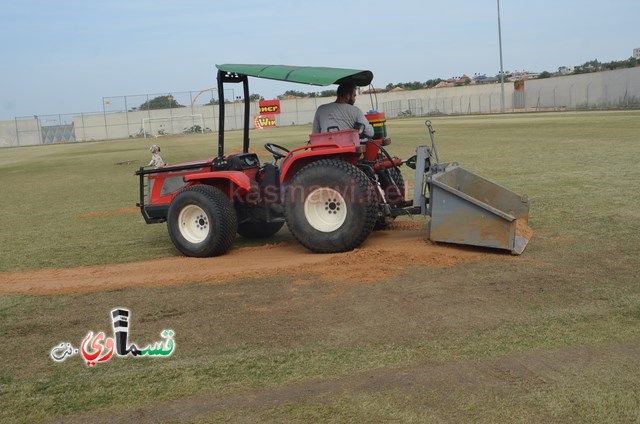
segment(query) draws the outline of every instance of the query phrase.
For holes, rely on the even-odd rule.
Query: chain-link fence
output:
[[[505,85],[505,111],[536,111],[640,108],[640,67],[630,69],[526,81],[518,86],[510,83]],[[415,91],[406,93],[412,97],[394,99],[385,101],[382,108],[388,118],[420,116],[474,114],[498,113],[501,109],[502,98],[498,83],[487,86],[478,86]]]
[[[22,117],[0,123],[0,147],[159,136],[173,134],[218,131],[217,90],[212,88],[200,91],[108,97],[103,98],[102,112]],[[509,111],[570,110],[600,108],[640,108],[640,67],[629,69],[526,81],[524,84],[505,83],[504,110]],[[489,84],[421,90],[380,93],[374,99],[367,95],[358,96],[357,106],[366,111],[375,107],[386,114],[388,119],[416,116],[426,116],[500,113],[503,103],[500,84]],[[327,97],[281,100],[281,113],[275,116],[276,126],[306,125],[312,122],[317,106],[335,100]],[[225,130],[242,129],[244,106],[238,95],[242,90],[229,89],[224,92],[226,99],[233,99],[225,106]],[[258,102],[251,102],[251,116],[259,115]],[[157,109],[157,99],[166,102],[165,107]]]
[[[499,91],[495,93],[442,96],[439,97],[435,95],[424,98],[416,98],[400,99],[383,102],[382,110],[388,119],[418,116],[454,115],[469,114],[480,114],[499,113],[501,106],[501,95]],[[517,96],[515,92],[510,92],[505,99],[505,107],[510,110],[515,109],[513,97]]]

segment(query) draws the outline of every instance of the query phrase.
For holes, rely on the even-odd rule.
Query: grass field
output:
[[[58,419],[74,422],[153,421],[192,422],[304,422],[315,421],[354,422],[636,422],[640,420],[640,200],[640,111],[617,111],[433,118],[440,159],[456,162],[531,199],[530,224],[535,234],[521,258],[495,253],[494,259],[440,268],[412,265],[377,283],[351,284],[288,275],[242,278],[218,285],[203,280],[180,286],[133,288],[61,295],[8,294],[0,296],[0,422],[34,422]],[[139,192],[134,170],[149,160],[148,145],[159,141],[165,161],[176,162],[208,158],[215,154],[214,134],[149,140],[138,139],[0,150],[0,179],[2,183],[0,275],[48,268],[53,276],[61,268],[143,261],[177,256],[163,225],[147,225],[133,209]],[[48,352],[62,340],[78,343],[90,330],[109,328],[109,310],[126,305],[135,315],[135,332],[153,337],[164,327],[175,329],[177,349],[171,358],[152,360],[118,358],[89,369],[79,358],[54,364]],[[423,118],[388,121],[388,131],[394,142],[392,152],[405,158],[428,139]],[[252,143],[258,150],[267,141],[291,147],[307,141],[308,126],[251,132]],[[229,149],[240,148],[240,132],[229,133]],[[268,242],[293,241],[285,228]],[[234,248],[262,244],[238,239]]]

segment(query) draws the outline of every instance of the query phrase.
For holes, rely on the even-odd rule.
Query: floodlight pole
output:
[[[500,109],[501,113],[505,113],[505,104],[504,81],[503,61],[502,48],[501,26],[500,17],[500,4],[499,0],[497,0],[498,24],[499,45],[500,65],[500,70],[501,92],[501,98]]]
[[[106,115],[106,108],[105,97],[102,97],[103,115],[104,124],[105,130],[105,139],[108,139],[108,131]]]

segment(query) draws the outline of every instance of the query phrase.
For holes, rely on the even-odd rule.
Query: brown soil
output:
[[[533,234],[533,230],[529,227],[527,222],[521,219],[517,219],[519,220],[516,220],[516,236],[521,237],[522,237],[528,240],[531,239],[531,238]]]
[[[38,295],[111,290],[134,286],[157,286],[185,284],[196,282],[219,283],[245,278],[285,275],[299,278],[302,283],[305,277],[314,277],[321,280],[353,284],[370,283],[388,279],[407,266],[446,267],[458,264],[508,256],[457,247],[437,245],[428,241],[422,224],[415,222],[403,222],[392,225],[388,230],[374,232],[361,247],[350,252],[324,255],[311,253],[297,243],[290,242],[251,247],[235,248],[224,256],[203,259],[182,257],[176,257],[133,263],[92,266],[64,269],[47,269],[19,272],[0,273],[0,294],[21,293]],[[109,213],[129,213],[127,209]]]

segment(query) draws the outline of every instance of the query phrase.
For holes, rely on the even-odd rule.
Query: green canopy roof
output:
[[[358,86],[366,86],[370,84],[373,78],[373,72],[366,70],[361,70],[321,67],[294,66],[276,65],[244,64],[225,64],[216,66],[220,71],[246,75],[260,78],[291,82],[314,85],[324,86],[346,82],[351,82]]]

